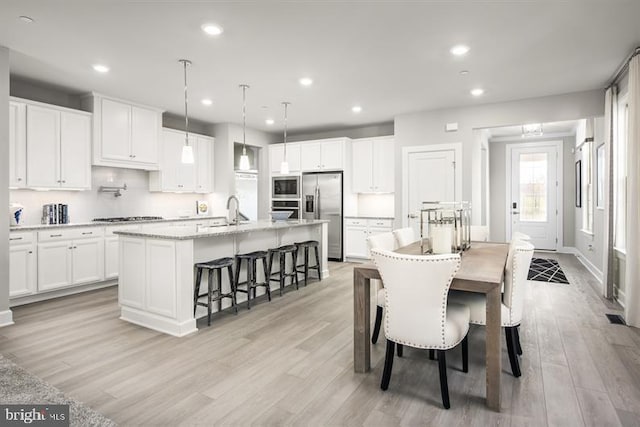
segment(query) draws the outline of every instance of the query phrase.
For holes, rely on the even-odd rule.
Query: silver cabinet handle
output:
[[[512,215],[518,215],[521,213],[518,211],[514,211],[513,210]]]
[[[83,235],[89,235],[93,234],[93,232],[82,232]]]
[[[18,177],[17,180],[18,181],[22,181],[22,178]]]
[[[51,234],[50,237],[60,237],[63,235],[61,234]]]
[[[22,237],[15,237],[11,238],[10,236],[9,240],[12,241],[21,240],[24,238]]]
[[[416,214],[408,214],[408,218],[415,219],[419,218],[418,217],[418,215]]]
[[[28,251],[28,254],[32,254],[33,252],[32,251]]]

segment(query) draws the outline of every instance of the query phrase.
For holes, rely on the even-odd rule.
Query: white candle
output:
[[[444,226],[446,227],[434,227],[432,230],[432,246],[434,254],[444,254],[451,253],[452,239],[452,228]]]

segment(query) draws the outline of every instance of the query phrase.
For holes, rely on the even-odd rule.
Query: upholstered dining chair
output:
[[[450,408],[446,367],[446,351],[462,343],[463,363],[463,371],[468,372],[468,355],[467,334],[469,327],[470,312],[467,306],[448,303],[448,291],[454,277],[460,266],[460,254],[452,254],[424,256],[406,255],[374,248],[372,257],[380,272],[385,288],[385,307],[386,313],[384,327],[387,341],[385,362],[381,385],[382,390],[388,390],[392,370],[395,346],[408,346],[420,349],[437,350],[442,401],[445,408]]]
[[[505,330],[506,343],[512,372],[515,377],[521,377],[518,355],[522,353],[519,341],[519,334],[518,329],[523,317],[525,289],[530,265],[534,250],[533,244],[522,241],[516,241],[511,247],[505,271],[504,288],[501,310],[501,325]],[[470,323],[480,325],[486,325],[486,299],[483,294],[457,291],[450,291],[449,296],[449,301],[468,306],[470,310]]]
[[[392,251],[396,249],[396,241],[393,232],[387,232],[370,236],[367,240],[369,251],[376,249],[381,249],[389,251]],[[376,344],[379,336],[384,309],[384,286],[382,280],[376,280],[377,284],[377,299],[376,316],[371,340],[373,344]]]
[[[408,228],[397,229],[392,232],[396,240],[396,244],[398,248],[410,245],[412,243],[418,240],[416,237],[414,229],[410,227],[406,227]]]

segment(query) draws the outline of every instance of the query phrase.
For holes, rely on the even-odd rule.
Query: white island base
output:
[[[236,254],[268,249],[307,240],[319,240],[323,279],[329,276],[327,257],[327,221],[302,220],[273,223],[265,220],[236,226],[210,227],[176,226],[143,231],[119,231],[120,260],[119,299],[122,320],[175,336],[181,337],[197,331],[196,318],[206,315],[206,308],[199,306],[195,316],[193,299],[195,276],[195,264],[223,257],[232,257]],[[246,309],[246,294],[238,293],[238,310]],[[225,268],[222,281],[223,292],[229,292],[230,284]],[[207,291],[207,273],[202,276],[201,294]],[[257,269],[259,282],[265,281],[260,261]],[[272,297],[277,297],[278,282],[271,282]],[[246,281],[246,268],[243,262],[239,281]],[[224,298],[222,309],[231,306],[231,300]],[[272,272],[279,272],[279,263],[275,258]],[[265,294],[264,288],[258,288],[258,296]],[[298,264],[302,263],[303,253],[299,253]],[[314,257],[310,256],[310,264],[315,265]],[[213,311],[217,311],[217,303],[213,303]],[[288,256],[287,272],[291,268]]]

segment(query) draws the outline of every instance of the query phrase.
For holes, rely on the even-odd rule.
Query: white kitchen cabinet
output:
[[[211,193],[213,186],[212,174],[213,154],[213,138],[190,133],[189,140],[194,152],[194,164],[185,164],[181,162],[181,155],[185,140],[184,132],[168,129],[163,129],[159,170],[150,173],[149,187],[151,191]]]
[[[301,166],[302,171],[343,170],[345,161],[345,150],[346,140],[342,138],[309,142],[300,142]]]
[[[19,232],[15,233],[10,233],[9,242],[9,262],[11,267],[9,270],[9,297],[12,298],[30,295],[36,292],[37,262],[37,256],[35,244],[33,240],[33,233],[29,232]]]
[[[27,187],[32,188],[63,189],[89,189],[91,185],[90,160],[91,129],[90,116],[83,112],[71,112],[39,105],[26,104],[26,139]]]
[[[393,138],[384,137],[382,138],[371,138],[356,140],[352,141],[352,189],[354,193],[394,193],[394,170],[395,160],[394,143]]]
[[[301,170],[301,145],[298,143],[287,143],[286,152],[287,150],[286,156],[290,173],[299,173]],[[270,168],[272,174],[280,174],[281,164],[284,159],[284,144],[273,144],[269,146]]]
[[[9,130],[9,151],[10,155],[9,162],[9,188],[24,188],[26,185],[26,104],[17,102],[10,101],[9,106],[10,115]]]
[[[84,108],[93,112],[93,165],[150,170],[158,170],[159,146],[162,118],[162,110],[100,95],[95,93],[83,97],[82,103]]]
[[[78,229],[42,231],[38,233],[38,291],[45,291],[70,286],[102,281],[104,277],[104,244],[102,228],[78,228]]]
[[[118,237],[105,237],[104,242],[105,259],[104,266],[104,274],[105,280],[110,279],[117,278],[119,270],[118,267],[118,258],[119,254],[118,247]]]
[[[345,243],[345,253],[347,258],[352,258],[369,259],[370,255],[367,242],[368,237],[378,234],[393,231],[393,220],[389,219],[348,218],[345,221],[345,232],[346,236]]]
[[[214,139],[209,137],[197,136],[197,143],[195,147],[195,155],[197,156],[195,161],[196,169],[196,193],[209,193],[213,192],[213,173]]]

